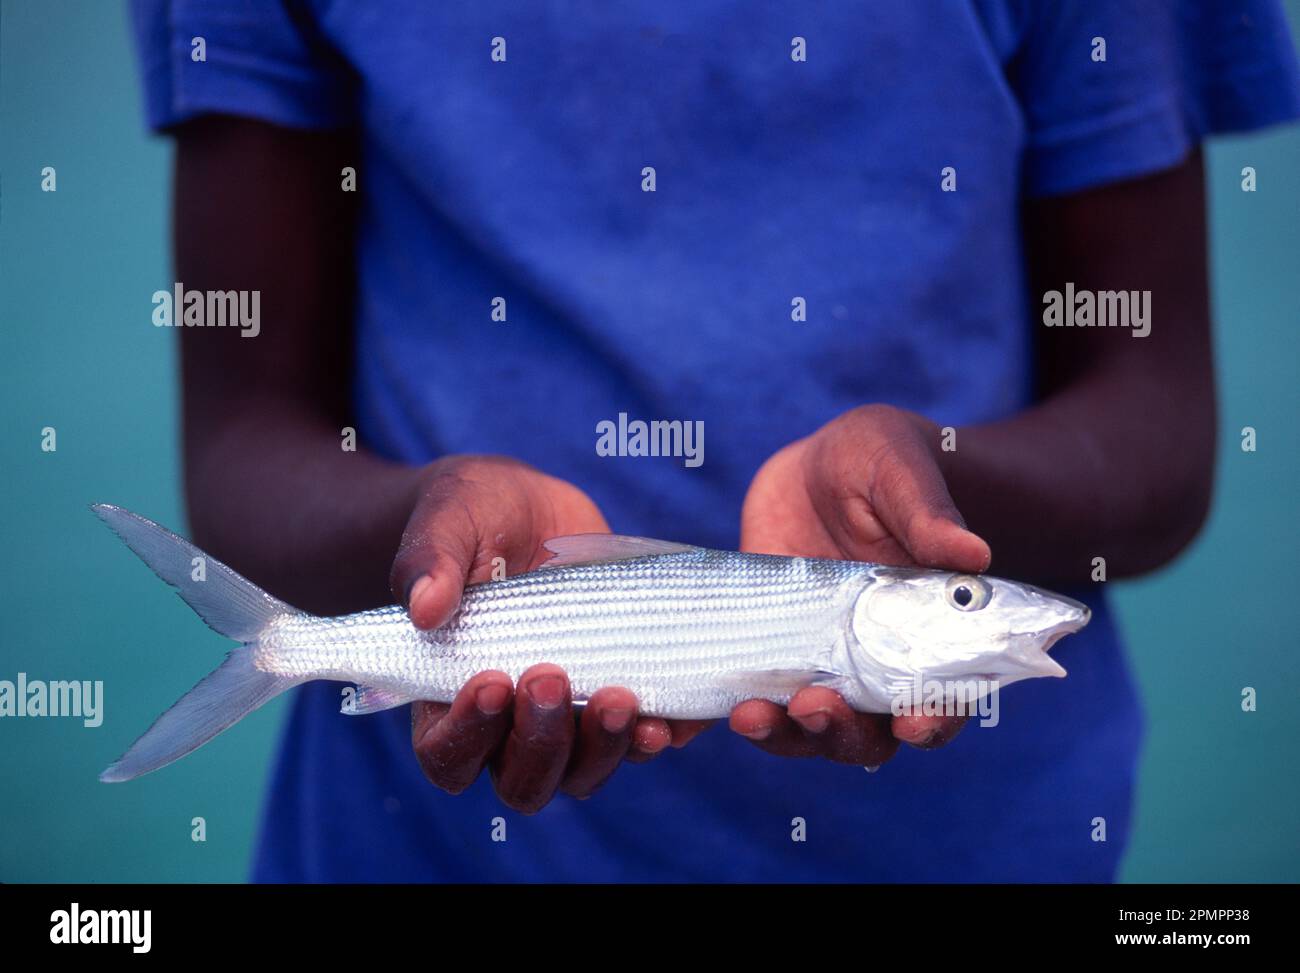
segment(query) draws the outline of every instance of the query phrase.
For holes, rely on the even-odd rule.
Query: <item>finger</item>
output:
[[[665,720],[657,718],[642,717],[637,720],[633,733],[633,742],[626,756],[627,760],[634,763],[645,763],[657,756],[672,743],[672,732]]]
[[[513,726],[490,764],[497,795],[508,806],[524,814],[536,813],[551,800],[559,786],[570,758],[575,732],[568,679],[559,667],[551,664],[541,664],[532,667],[521,676],[515,696]]]
[[[669,720],[668,725],[671,735],[670,745],[676,749],[683,748],[697,736],[714,724],[715,720]]]
[[[732,730],[745,737],[761,749],[779,756],[800,757],[816,756],[819,752],[819,746],[802,727],[790,718],[783,707],[765,699],[754,699],[742,703],[733,709],[730,715],[729,724]]]
[[[991,558],[987,543],[967,529],[951,498],[935,456],[940,444],[930,442],[941,430],[932,423],[885,405],[859,409],[834,422],[838,434],[814,437],[814,447],[805,452],[805,481],[815,508],[841,550],[853,557],[868,548],[877,554],[872,558],[976,572],[986,569]],[[899,545],[896,554],[890,554],[891,543]]]
[[[832,690],[816,687],[804,690],[793,699],[788,710],[766,700],[751,700],[741,704],[731,713],[731,727],[761,749],[779,756],[796,757],[823,756],[839,762],[876,767],[888,760],[897,750],[898,742],[890,735],[888,717],[855,713]]]
[[[824,687],[808,687],[797,693],[787,706],[787,713],[819,747],[819,753],[833,761],[861,766],[878,767],[893,756],[899,745],[891,733],[889,718],[883,715],[858,713],[851,708],[838,693]]]
[[[460,794],[477,778],[489,756],[498,746],[507,733],[510,722],[509,704],[512,693],[510,677],[503,672],[487,671],[474,676],[459,692],[451,705],[422,702],[412,703],[412,745],[421,769],[432,783],[451,794]]]
[[[466,502],[453,496],[449,486],[443,485],[436,494],[422,501],[408,524],[390,573],[390,586],[399,603],[406,605],[413,624],[422,629],[432,629],[443,623],[454,611],[459,602],[465,582],[472,570],[479,547],[478,527]]]
[[[390,586],[399,603],[405,605],[414,625],[428,630],[444,623],[457,608],[465,583],[487,580],[495,557],[505,557],[508,570],[525,571],[536,546],[527,505],[510,491],[491,488],[450,471],[431,480],[408,523],[390,573]]]
[[[638,702],[634,693],[622,687],[608,687],[593,693],[582,714],[573,753],[561,786],[564,793],[581,798],[590,797],[614,772],[632,744]]]
[[[865,485],[864,497],[871,510],[893,537],[899,541],[911,559],[919,565],[974,572],[985,571],[991,559],[990,547],[984,540],[965,528],[964,523],[952,500],[940,471],[923,441],[904,437],[879,453]]]
[[[446,556],[431,555],[426,567],[410,586],[402,601],[407,607],[409,617],[416,628],[427,630],[438,628],[451,617],[459,603],[463,592],[465,574],[461,564]]]
[[[892,717],[891,731],[894,737],[904,742],[921,749],[933,749],[944,745],[958,735],[966,723],[967,716],[928,716],[916,714],[905,714]]]

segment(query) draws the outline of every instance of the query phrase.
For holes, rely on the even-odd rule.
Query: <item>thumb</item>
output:
[[[513,564],[532,555],[533,541],[531,521],[521,504],[482,496],[483,486],[460,476],[435,477],[411,514],[390,573],[390,587],[399,604],[405,605],[413,623],[420,629],[433,629],[446,622],[459,605],[465,583],[484,580],[490,575],[493,554],[498,553]]]
[[[418,507],[408,523],[390,573],[390,586],[397,602],[406,606],[412,622],[419,629],[433,629],[444,623],[456,609],[477,554],[478,538],[476,529],[461,507],[444,505],[429,510]]]
[[[866,484],[865,499],[880,522],[903,548],[910,558],[922,567],[941,568],[977,573],[987,569],[992,558],[988,543],[969,530],[953,502],[938,466],[922,442],[911,439],[877,455],[877,462]]]

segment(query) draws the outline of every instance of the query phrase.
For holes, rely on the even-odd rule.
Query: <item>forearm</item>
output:
[[[195,542],[278,596],[307,611],[336,613],[389,603],[389,569],[415,498],[416,470],[384,461],[359,443],[355,451],[343,450],[342,428],[352,424],[350,400],[354,258],[354,195],[339,191],[340,168],[356,162],[359,151],[349,133],[311,133],[286,130],[245,119],[210,116],[187,123],[177,135],[175,233],[177,279],[196,290],[246,290],[260,295],[260,331],[252,338],[228,328],[186,328],[180,333],[186,494]]]
[[[1213,468],[1215,413],[1213,388],[1207,377],[1200,393],[1171,393],[1156,373],[1086,375],[1034,407],[1003,421],[959,429],[955,451],[940,454],[940,462],[956,504],[971,528],[991,543],[994,572],[1060,584],[1092,581],[1095,558],[1104,557],[1108,579],[1141,573],[1163,565],[1189,542],[1202,523],[1209,506]]]
[[[256,408],[254,403],[200,432],[187,432],[185,454],[186,491],[193,537],[200,546],[294,606],[317,613],[338,614],[391,603],[389,571],[417,495],[420,468],[388,462],[359,445],[355,452],[342,450],[341,430],[310,411],[281,402]]]
[[[1136,574],[1162,566],[1191,540],[1206,516],[1212,487],[1216,418],[1201,158],[1195,151],[1181,165],[1146,177],[1067,196],[1032,201],[1026,205],[1025,232],[1031,306],[1041,307],[1045,293],[1068,285],[1093,291],[1145,291],[1151,320],[1148,335],[1134,338],[1125,328],[1034,328],[1040,402],[1007,420],[958,430],[956,450],[939,457],[957,508],[992,547],[994,572],[1059,584],[1092,580],[1094,558],[1105,558],[1107,579]]]

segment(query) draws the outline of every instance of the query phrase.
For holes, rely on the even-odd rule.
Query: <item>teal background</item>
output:
[[[127,785],[99,785],[95,776],[159,713],[220,661],[226,642],[202,626],[86,509],[92,500],[118,503],[181,529],[174,332],[150,326],[152,291],[171,286],[167,246],[170,145],[144,132],[125,9],[114,3],[8,0],[0,8],[0,522],[6,555],[0,563],[0,678],[104,680],[105,722],[93,730],[72,719],[0,719],[0,881],[238,881],[244,878],[273,741],[285,708],[283,699],[260,711],[189,759]],[[1214,511],[1204,535],[1175,565],[1145,580],[1114,584],[1115,598],[1145,700],[1148,726],[1134,834],[1123,875],[1129,881],[1295,881],[1300,878],[1299,672],[1296,608],[1297,485],[1300,457],[1296,391],[1300,356],[1300,129],[1213,142],[1208,157],[1221,418],[1220,462]],[[1239,432],[1247,424],[1258,430],[1258,452],[1242,453]],[[1240,192],[1240,170],[1248,164],[1258,171],[1258,192]],[[1258,712],[1243,714],[1239,698],[1247,685],[1258,692]],[[57,167],[58,192],[40,191],[40,171]],[[41,429],[57,429],[57,452],[40,451]],[[206,819],[207,842],[191,841],[191,820]],[[1293,26],[1300,17],[1300,0],[1288,0]]]

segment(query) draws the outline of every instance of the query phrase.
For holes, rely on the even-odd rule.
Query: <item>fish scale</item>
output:
[[[645,714],[677,718],[711,718],[725,715],[736,702],[753,694],[734,678],[737,674],[808,669],[812,659],[830,650],[839,614],[837,592],[855,576],[847,562],[778,558],[733,552],[695,551],[546,569],[513,578],[469,587],[455,616],[447,626],[427,633],[415,629],[400,608],[383,609],[340,618],[292,620],[281,633],[260,641],[258,668],[313,678],[345,679],[410,698],[449,702],[470,677],[487,669],[503,670],[515,680],[534,663],[550,662],[566,670],[575,701],[584,701],[603,686],[622,685],[636,693]]]

